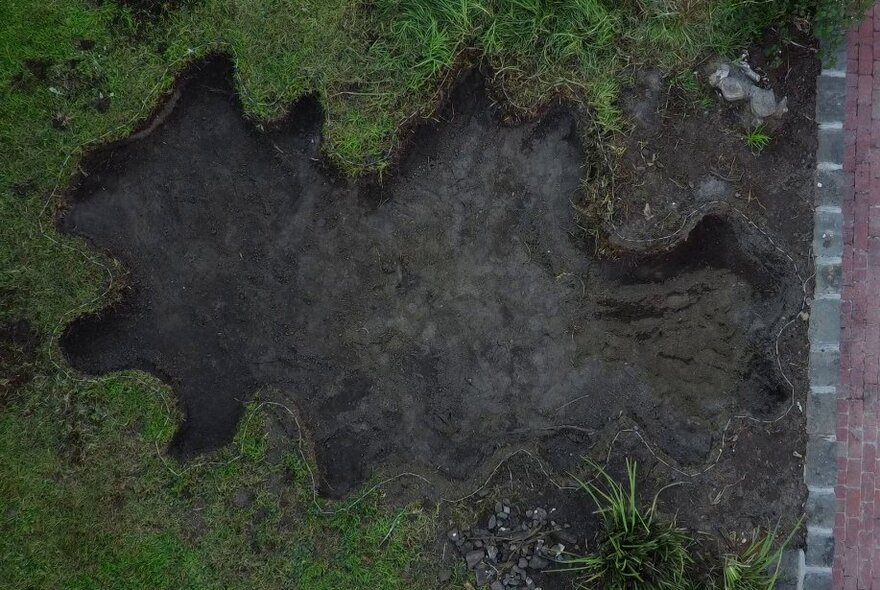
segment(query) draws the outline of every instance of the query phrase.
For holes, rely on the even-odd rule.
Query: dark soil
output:
[[[622,103],[636,126],[624,143],[625,153],[618,163],[615,176],[616,217],[606,228],[611,245],[630,251],[655,249],[677,241],[708,211],[735,208],[766,224],[775,237],[784,239],[803,269],[812,228],[813,169],[816,144],[814,87],[820,64],[811,47],[815,41],[805,36],[798,40],[802,45],[785,45],[782,51],[774,38],[750,51],[749,62],[768,79],[762,85],[773,89],[777,98],[788,97],[789,113],[781,118],[768,118],[763,126],[773,139],[761,154],[753,153],[744,140],[749,123],[743,115],[745,103],[726,103],[706,81],[715,64],[710,59],[696,70],[702,87],[696,95],[686,93],[654,72],[641,72],[636,85],[627,92]],[[699,98],[711,98],[711,108],[702,108]]]
[[[647,492],[676,478],[689,484],[666,493],[664,507],[702,531],[797,520],[803,497],[796,451],[803,449],[803,418],[797,409],[769,426],[731,417],[745,414],[772,420],[788,409],[793,395],[776,363],[775,343],[781,328],[802,309],[803,290],[791,260],[739,214],[720,208],[696,216],[669,251],[600,260],[574,212],[584,160],[573,115],[558,105],[539,122],[504,127],[475,73],[464,75],[437,124],[417,130],[396,174],[383,183],[340,179],[319,164],[321,112],[314,98],[301,101],[281,128],[263,134],[243,119],[229,81],[229,65],[215,59],[193,73],[169,117],[146,137],[93,154],[60,225],[121,259],[130,270],[130,287],[116,306],[72,323],[61,343],[72,365],[90,374],[133,368],[154,373],[174,386],[186,417],[171,450],[184,459],[230,441],[246,400],[266,386],[302,413],[315,446],[324,495],[342,496],[376,472],[416,471],[432,480],[439,496],[471,489],[514,449],[529,448],[557,473],[579,468],[583,454],[604,460],[611,440],[614,473],[625,453],[639,458]],[[791,236],[808,230],[809,217],[799,201],[780,208],[786,220],[767,214],[773,239],[787,248],[804,248]],[[771,197],[782,200],[810,180],[806,142],[773,160],[791,188]],[[785,332],[783,367],[800,386],[803,325]],[[689,165],[692,155],[681,145],[663,157]],[[686,478],[656,462],[658,457],[680,469],[707,474]],[[616,435],[621,428],[636,429],[653,451],[631,432]],[[779,229],[794,218],[795,229]]]
[[[33,376],[37,352],[38,334],[26,320],[20,320],[6,324],[0,324],[0,410],[18,390],[29,382]]]

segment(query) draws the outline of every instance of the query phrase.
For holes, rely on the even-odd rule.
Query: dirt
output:
[[[0,409],[24,386],[32,380],[36,361],[38,344],[38,334],[26,320],[20,320],[0,325],[0,378]],[[4,295],[0,291],[0,298]]]
[[[611,247],[630,251],[655,249],[676,242],[706,213],[734,208],[765,224],[770,233],[786,241],[801,267],[805,268],[808,241],[812,231],[812,174],[816,145],[814,88],[820,65],[814,51],[815,41],[803,34],[798,45],[780,46],[772,37],[748,53],[748,62],[766,79],[760,85],[774,90],[777,98],[788,97],[789,114],[764,120],[763,129],[773,138],[767,148],[757,154],[746,144],[745,135],[752,125],[743,102],[727,103],[707,84],[708,74],[715,69],[715,60],[707,60],[695,69],[700,85],[698,93],[689,94],[676,87],[673,80],[663,80],[655,71],[640,72],[633,87],[625,91],[622,104],[635,127],[623,143],[624,155],[616,162],[614,194],[616,217],[604,227]],[[707,108],[699,99],[709,99]]]
[[[580,468],[583,454],[603,460],[611,444],[611,471],[619,470],[624,454],[639,458],[647,492],[675,478],[688,483],[665,494],[662,507],[702,531],[742,529],[780,519],[792,525],[800,513],[803,496],[796,452],[803,449],[803,417],[796,406],[780,420],[763,425],[736,415],[772,421],[793,406],[789,378],[802,398],[804,323],[798,320],[782,334],[782,361],[776,362],[777,335],[801,309],[804,291],[788,251],[807,252],[795,236],[808,233],[810,219],[802,200],[762,212],[757,226],[729,207],[694,214],[667,251],[601,257],[575,212],[585,161],[573,114],[558,104],[540,121],[505,127],[477,72],[465,73],[436,123],[416,130],[395,174],[380,181],[343,179],[325,168],[320,155],[322,114],[315,98],[302,99],[281,126],[263,133],[244,119],[231,87],[229,63],[214,59],[193,70],[182,84],[181,97],[163,123],[137,140],[108,147],[90,156],[59,225],[121,260],[130,271],[129,287],[116,305],[72,323],[61,341],[71,365],[92,374],[135,368],[150,372],[173,385],[186,417],[170,448],[182,460],[229,442],[246,401],[263,388],[302,413],[316,451],[323,495],[342,497],[375,473],[417,472],[431,481],[433,499],[472,489],[517,448],[530,449],[535,477]],[[784,200],[809,183],[807,138],[772,160],[786,188],[761,200],[765,205]],[[511,471],[511,497],[525,497],[538,484],[522,487]]]

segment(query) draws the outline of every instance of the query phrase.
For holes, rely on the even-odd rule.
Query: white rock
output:
[[[715,87],[719,87],[721,81],[729,76],[730,72],[730,65],[725,63],[721,63],[714,72],[709,75],[709,82],[711,86]]]
[[[721,81],[718,87],[726,101],[732,102],[746,99],[749,96],[750,84],[741,79],[729,76],[721,80]]]

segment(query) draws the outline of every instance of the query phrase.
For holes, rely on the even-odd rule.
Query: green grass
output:
[[[790,541],[794,531],[783,542],[779,543],[776,537],[776,530],[761,537],[756,537],[740,553],[733,555],[727,555],[724,559],[722,578],[723,582],[723,590],[774,590],[780,573],[780,568],[783,550]]]
[[[0,466],[5,474],[0,483],[0,551],[5,566],[0,569],[0,588],[297,588],[317,590],[431,587],[418,580],[422,560],[414,548],[423,545],[430,530],[431,517],[415,507],[393,512],[382,509],[378,491],[361,496],[356,506],[312,501],[309,455],[297,453],[296,440],[276,447],[264,436],[265,409],[252,403],[234,443],[209,460],[185,467],[163,458],[157,450],[167,443],[176,423],[169,392],[131,376],[120,376],[85,385],[61,379],[32,385],[17,404],[28,414],[25,421],[16,411],[0,413]],[[252,504],[238,509],[231,504],[237,491],[247,488],[253,496]],[[48,403],[34,394],[65,397],[74,387],[83,399]],[[52,408],[64,408],[67,401],[71,412],[51,413]],[[334,514],[322,514],[323,510],[342,510]]]
[[[696,71],[684,71],[673,78],[670,82],[671,86],[679,90],[691,107],[699,110],[706,111],[711,109],[715,106],[716,102],[713,96],[708,92],[706,87],[700,81]]]
[[[698,544],[689,531],[676,526],[674,520],[661,520],[657,513],[657,499],[666,488],[661,489],[647,506],[640,504],[637,494],[637,464],[627,459],[626,488],[618,483],[601,468],[593,464],[599,483],[580,482],[581,488],[591,497],[601,518],[602,528],[597,548],[589,555],[572,557],[564,561],[569,568],[561,571],[578,573],[580,586],[585,589],[635,590],[774,590],[779,576],[782,554],[799,526],[780,542],[774,530],[762,536],[755,535],[751,543],[737,553],[722,555],[719,567],[704,563],[698,565],[691,552]]]
[[[657,67],[674,76],[693,69],[693,61],[708,51],[732,55],[769,25],[786,26],[794,14],[810,13],[816,3],[800,0],[772,3],[755,0],[372,0],[188,0],[152,19],[110,0],[4,0],[0,6],[0,325],[26,319],[37,333],[34,358],[2,358],[1,386],[14,374],[33,374],[27,384],[13,391],[0,390],[0,588],[50,588],[416,588],[431,517],[416,510],[392,510],[376,493],[336,516],[321,512],[341,505],[312,502],[308,454],[278,456],[263,437],[263,420],[255,417],[234,443],[209,460],[183,469],[160,452],[179,422],[170,392],[157,381],[135,373],[82,381],[67,374],[57,348],[58,333],[74,316],[106,306],[125,277],[119,264],[54,231],[54,217],[59,201],[85,150],[125,135],[142,123],[187,64],[213,51],[231,55],[244,113],[257,124],[281,117],[298,97],[316,92],[326,112],[323,149],[329,162],[348,174],[388,172],[399,146],[402,129],[432,112],[450,85],[457,66],[488,64],[493,91],[514,114],[529,115],[556,94],[577,104],[593,141],[626,126],[616,99],[636,67]],[[820,25],[830,27],[853,8],[820,0]],[[256,494],[252,506],[234,510],[230,498],[242,487]]]
[[[763,126],[759,126],[749,129],[744,135],[745,142],[754,154],[759,154],[767,148],[772,141],[772,137],[769,132],[766,131]]]
[[[595,503],[603,524],[603,533],[597,549],[590,555],[574,558],[568,561],[573,570],[582,572],[581,584],[583,588],[599,588],[611,590],[680,590],[686,587],[688,570],[693,562],[688,550],[692,542],[688,533],[671,521],[659,520],[657,512],[657,495],[649,506],[642,506],[636,496],[636,464],[627,460],[627,488],[623,487],[599,468],[600,485],[581,482],[581,486]]]

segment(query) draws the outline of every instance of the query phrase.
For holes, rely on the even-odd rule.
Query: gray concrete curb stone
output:
[[[840,364],[840,322],[843,240],[843,218],[841,207],[848,180],[843,170],[843,122],[845,114],[847,53],[843,50],[836,53],[833,63],[826,64],[817,80],[816,113],[818,142],[816,160],[814,249],[816,280],[813,300],[811,304],[809,337],[810,345],[809,382],[810,386],[806,410],[808,439],[804,467],[804,480],[809,491],[805,507],[807,532],[806,546],[798,572],[797,590],[831,590],[834,547],[834,517],[838,507],[834,490],[837,480],[837,398]]]

